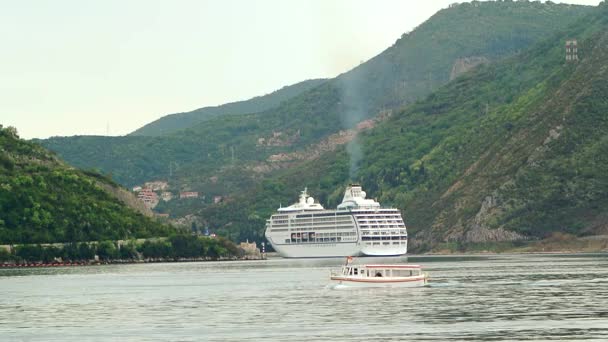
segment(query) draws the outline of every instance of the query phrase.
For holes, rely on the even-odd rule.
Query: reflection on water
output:
[[[261,261],[119,265],[92,267],[26,269],[0,269],[0,335],[4,340],[58,341],[105,340],[162,341],[241,341],[245,339],[272,341],[364,341],[378,339],[391,341],[414,340],[434,341],[457,340],[491,341],[536,340],[608,340],[608,254],[585,255],[417,256],[383,259],[375,258],[356,259],[362,263],[420,263],[431,276],[430,286],[418,288],[355,288],[337,290],[329,285],[329,272],[344,263],[342,259],[310,259],[296,260],[274,259]]]

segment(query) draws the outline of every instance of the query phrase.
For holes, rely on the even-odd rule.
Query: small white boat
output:
[[[419,265],[403,264],[399,265],[377,264],[363,265],[354,265],[350,264],[351,258],[347,258],[347,263],[343,266],[339,272],[332,272],[330,279],[335,285],[341,285],[363,287],[375,287],[379,286],[386,287],[416,287],[425,286],[428,281],[428,275],[422,272],[422,267]]]

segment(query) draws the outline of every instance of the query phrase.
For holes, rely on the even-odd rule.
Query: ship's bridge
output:
[[[366,193],[363,191],[361,186],[357,184],[352,184],[347,187],[343,198],[342,203],[337,206],[337,210],[347,210],[360,209],[375,210],[380,209],[380,204],[376,201],[372,199],[366,199]]]

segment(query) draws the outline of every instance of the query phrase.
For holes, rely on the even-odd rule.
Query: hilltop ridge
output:
[[[323,83],[326,79],[312,79],[289,85],[265,95],[255,97],[248,100],[234,102],[216,106],[200,108],[193,111],[166,115],[140,128],[129,134],[133,136],[154,136],[167,135],[183,129],[191,127],[218,116],[225,115],[234,115],[263,112],[303,92],[313,88]]]
[[[384,110],[395,109],[425,96],[447,82],[453,74],[454,64],[467,57],[482,56],[491,62],[516,53],[553,31],[558,30],[590,11],[590,7],[522,2],[481,2],[454,6],[440,11],[414,30],[404,35],[392,46],[377,56],[332,80],[328,80],[301,92],[263,112],[234,115],[221,115],[163,136],[89,137],[83,136],[62,138],[57,137],[39,141],[45,146],[55,151],[71,164],[84,168],[95,168],[112,175],[121,184],[132,186],[157,178],[167,179],[173,164],[178,166],[177,176],[180,187],[226,194],[235,190],[235,185],[227,177],[221,187],[201,179],[218,176],[238,163],[263,160],[274,154],[290,152],[321,140],[344,129],[350,129],[361,121],[375,116]],[[258,139],[267,139],[278,133],[293,138],[294,143],[280,146],[259,146]]]

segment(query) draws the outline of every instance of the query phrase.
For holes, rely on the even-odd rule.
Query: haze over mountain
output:
[[[175,201],[159,208],[175,217],[198,211],[201,205],[207,208],[199,213],[200,219],[236,240],[248,238],[260,241],[265,218],[281,203],[288,203],[305,184],[327,205],[334,206],[348,180],[360,180],[367,192],[384,203],[402,208],[419,249],[428,249],[440,242],[472,242],[508,240],[545,236],[550,231],[597,232],[591,223],[599,220],[599,212],[589,208],[603,199],[600,194],[585,199],[588,184],[583,180],[572,181],[572,202],[564,202],[562,189],[544,178],[544,173],[559,177],[564,171],[557,160],[580,165],[571,150],[556,152],[561,141],[554,136],[569,136],[556,119],[568,120],[574,107],[592,105],[572,93],[572,83],[591,92],[597,87],[574,79],[578,69],[590,79],[602,80],[598,62],[603,51],[597,39],[603,29],[602,8],[521,2],[472,2],[442,10],[377,57],[332,80],[322,81],[270,109],[247,114],[226,113],[164,136],[92,137],[56,138],[40,141],[75,165],[109,173],[126,186],[157,178],[168,179],[175,190],[197,190],[207,195],[207,202],[185,205]],[[564,40],[575,36],[585,49],[579,64],[564,63]],[[232,199],[219,206],[208,203],[217,194]],[[560,216],[563,208],[574,205],[579,215]],[[553,168],[538,170],[534,161],[546,159]],[[527,197],[524,190],[532,185],[541,187],[534,193],[540,197]],[[563,93],[577,99],[571,106],[564,102]],[[589,128],[577,127],[571,134]]]

